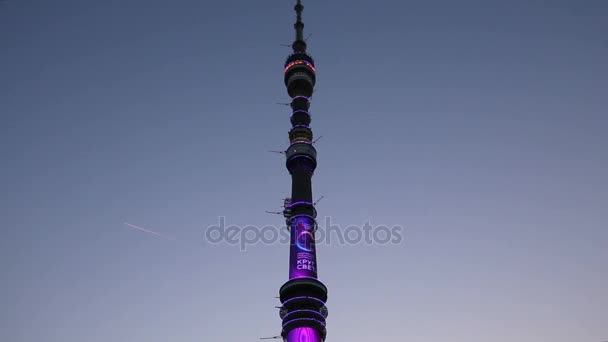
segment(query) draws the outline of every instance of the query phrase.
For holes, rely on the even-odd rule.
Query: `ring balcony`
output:
[[[311,119],[310,115],[307,111],[303,110],[296,110],[296,111],[292,113],[290,120],[293,126],[298,126],[300,125],[307,126],[311,123]]]
[[[314,59],[308,54],[304,52],[296,52],[294,53],[293,53],[288,56],[284,66],[286,68],[291,63],[297,61],[305,61],[311,64],[314,69]]]
[[[287,150],[285,154],[288,161],[293,159],[300,158],[308,158],[316,161],[317,152],[315,148],[309,143],[295,143],[290,145]]]
[[[307,111],[310,107],[310,101],[309,97],[303,96],[298,96],[293,98],[291,103],[290,105],[293,111]]]
[[[289,133],[289,137],[291,144],[300,143],[311,143],[313,139],[313,134],[309,127],[304,125],[299,125],[292,128]]]
[[[285,71],[284,81],[288,89],[288,94],[292,97],[302,96],[309,97],[312,95],[314,86],[316,81],[316,70],[313,64],[305,60],[298,59],[287,64]]]
[[[286,166],[288,170],[292,173],[299,168],[303,168],[312,174],[316,168],[317,164],[316,158],[317,154],[316,149],[309,143],[296,143],[289,146],[285,154],[286,156]]]

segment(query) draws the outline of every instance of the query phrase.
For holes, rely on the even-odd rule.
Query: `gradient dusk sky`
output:
[[[600,342],[608,339],[608,0],[426,1],[304,1],[309,48],[317,63],[318,80],[311,108],[313,131],[324,138],[317,143],[319,165],[312,183],[315,197],[326,196],[318,205],[319,215],[343,227],[366,223],[404,226],[403,242],[395,245],[318,245],[319,278],[329,287],[328,341],[488,342]],[[281,225],[283,218],[263,213],[280,207],[291,181],[281,155],[266,152],[286,148],[290,109],[274,103],[289,101],[282,79],[283,64],[293,39],[294,1],[12,0],[0,2],[1,223],[0,342],[143,342],[258,341],[259,337],[278,335],[281,323],[276,310],[278,289],[288,278],[288,245],[253,245],[243,252],[237,247],[205,242],[205,230],[225,215],[227,225]],[[166,238],[135,229],[124,222],[163,234]]]

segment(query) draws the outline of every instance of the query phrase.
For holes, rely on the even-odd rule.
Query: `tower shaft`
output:
[[[299,0],[294,8],[298,17],[294,26],[296,32],[295,39],[292,45],[293,51],[285,63],[285,72],[284,79],[288,94],[292,98],[291,105],[292,112],[291,119],[292,128],[289,132],[290,144],[286,151],[286,166],[292,177],[292,188],[291,199],[285,204],[285,215],[290,233],[289,281],[280,288],[282,328],[282,338],[288,342],[320,342],[325,341],[327,309],[325,305],[327,298],[327,289],[317,278],[317,267],[315,237],[317,213],[312,199],[312,177],[317,165],[316,150],[313,145],[313,133],[310,127],[311,117],[309,112],[310,102],[316,79],[316,71],[313,58],[306,51],[307,46],[303,36],[302,12],[304,8]]]

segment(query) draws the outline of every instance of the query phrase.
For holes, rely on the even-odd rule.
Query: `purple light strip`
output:
[[[310,101],[310,97],[299,95],[300,96],[296,96],[291,99],[294,100],[299,98],[303,98],[307,100],[309,103]]]
[[[320,303],[324,306],[326,303],[323,301],[315,297],[305,296],[301,296],[299,297],[295,297],[285,301],[285,302],[281,303],[284,305],[293,301],[304,299],[308,299],[319,302]],[[308,279],[312,279],[317,280],[316,278],[308,277],[301,277],[297,279],[301,279],[304,278]]]
[[[290,316],[291,315],[296,313],[307,312],[311,312],[318,315],[323,316],[319,311],[312,310],[308,309],[304,309],[300,310],[297,310],[291,311],[287,314],[285,315],[283,319]]]
[[[288,208],[291,208],[295,206],[302,205],[310,205],[314,207],[314,203],[310,202],[302,201],[298,201],[300,202],[294,202],[289,205]],[[300,216],[299,214],[298,216]]]
[[[284,323],[282,326],[283,328],[289,324],[293,322],[303,320],[308,321],[312,321],[317,323],[324,327],[326,326],[326,323],[325,323],[313,318],[297,318]]]
[[[317,161],[313,158],[307,155],[303,154],[296,154],[287,160],[287,162],[289,162],[295,159],[300,158],[306,158],[308,159],[316,162]]]

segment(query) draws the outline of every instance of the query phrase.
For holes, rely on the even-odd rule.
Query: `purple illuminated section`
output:
[[[290,270],[289,275],[290,279],[308,277],[317,279],[316,247],[315,246],[315,222],[313,218],[309,216],[299,216],[292,219],[290,227],[291,242],[290,251]]]
[[[296,328],[291,331],[287,334],[286,341],[291,342],[321,342],[323,341],[319,332],[313,328],[307,327],[302,327],[300,328]]]

